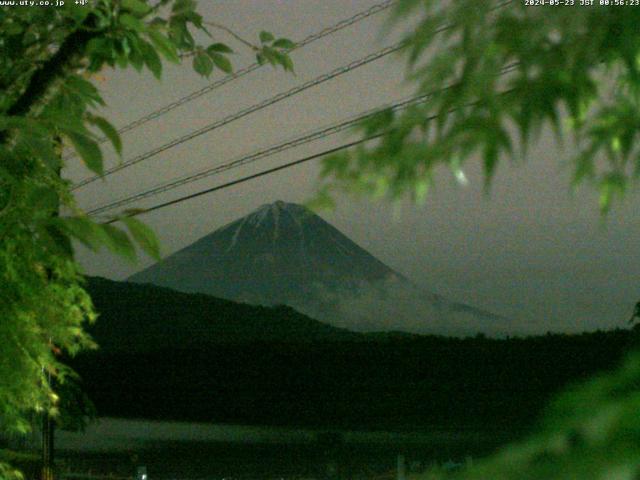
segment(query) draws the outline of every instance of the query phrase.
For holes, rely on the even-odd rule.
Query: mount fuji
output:
[[[307,315],[335,326],[362,331],[401,331],[426,334],[471,335],[481,332],[492,335],[502,335],[509,331],[509,320],[485,311],[423,290],[370,254],[316,214],[301,205],[277,201],[263,206],[250,214],[222,227],[129,278],[130,282],[152,284],[190,293],[203,293],[236,301],[261,305],[288,305]]]

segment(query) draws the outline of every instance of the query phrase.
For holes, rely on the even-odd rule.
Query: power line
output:
[[[244,76],[260,68],[265,65],[255,62],[250,65],[234,72],[208,85],[154,111],[117,129],[119,135],[139,127],[166,114],[171,111],[204,95],[234,80]],[[304,38],[293,47],[286,52],[290,53],[323,38],[324,38],[387,9],[393,5],[397,0],[386,0],[336,23]],[[107,137],[102,137],[97,141],[100,143],[107,141]],[[72,153],[64,158],[67,159],[74,157],[76,153]]]
[[[431,94],[411,98],[398,103],[378,108],[343,121],[333,124],[295,138],[246,155],[227,163],[217,166],[155,186],[145,191],[94,208],[88,211],[88,215],[95,215],[148,197],[153,196],[228,170],[239,167],[276,154],[346,130],[368,117],[386,109],[396,110],[421,101],[425,101]]]
[[[159,184],[149,189],[93,208],[88,211],[88,215],[94,215],[126,205],[138,200],[154,196],[217,174],[252,163],[256,161],[311,142],[318,139],[322,139],[346,130],[367,118],[386,110],[395,110],[403,109],[411,105],[425,102],[436,94],[452,87],[448,86],[429,93],[411,97],[407,99],[381,106],[349,118],[312,131],[272,146],[248,154],[234,160]],[[503,68],[497,76],[502,76],[514,70],[519,64],[513,63]]]
[[[131,217],[140,215],[196,198],[200,196],[227,188],[264,176],[314,160],[318,158],[338,152],[381,137],[391,132],[385,131],[380,133],[368,136],[303,158],[253,174],[213,187],[212,187],[168,201],[160,203],[148,208],[133,210],[127,216]],[[430,121],[436,119],[440,115],[436,114],[426,118],[425,121]],[[116,217],[106,221],[105,224],[110,224],[118,221],[120,219]],[[504,94],[513,93],[513,88],[500,93]],[[471,106],[480,102],[474,101],[464,106]],[[459,108],[454,108],[447,113],[450,114]],[[510,67],[515,68],[516,64]]]
[[[200,196],[227,188],[264,176],[320,158],[384,136],[390,132],[382,132],[335,147],[297,160],[250,175],[213,187],[190,194],[143,209],[137,209],[128,214],[128,218],[148,213],[189,200],[196,198]],[[109,224],[117,222],[120,218],[113,218],[102,223]],[[438,115],[432,115],[425,120],[429,121],[435,119]]]
[[[241,77],[262,67],[262,64],[256,62],[227,76],[203,88],[177,100],[141,118],[122,127],[117,132],[124,133],[140,126],[149,121],[159,117],[178,107],[210,92],[222,86],[231,81]],[[352,25],[373,15],[385,10],[398,0],[386,0],[335,24],[307,37],[299,42],[292,48],[287,51],[287,53],[294,51]]]
[[[163,208],[213,192],[220,190],[282,170],[337,152],[380,137],[388,132],[383,132],[371,136],[347,143],[337,147],[315,154],[275,167],[220,185],[213,187],[169,201],[161,203],[145,209],[137,210],[128,215],[130,217],[148,213]],[[118,221],[118,217],[102,223],[109,224]]]
[[[403,109],[411,105],[425,102],[435,95],[452,87],[448,86],[429,93],[416,96],[394,103],[382,106],[330,125],[321,128],[289,140],[243,156],[235,160],[219,165],[157,185],[149,189],[94,208],[88,211],[88,215],[96,215],[130,203],[163,193],[213,175],[219,174],[228,170],[246,165],[256,161],[311,142],[318,139],[322,139],[346,130],[367,118],[386,110],[398,110]],[[514,70],[518,64],[514,63],[503,68],[497,76],[502,76]]]
[[[163,152],[197,137],[226,125],[262,109],[323,83],[384,57],[401,49],[406,44],[401,41],[334,70],[304,83],[237,112],[206,126],[162,145],[106,170],[102,175],[96,175],[85,179],[72,186],[72,191],[112,174],[153,157]],[[438,32],[443,30],[449,26],[440,28]]]
[[[233,114],[200,129],[173,140],[153,150],[146,152],[107,170],[102,174],[87,178],[71,186],[72,191],[112,174],[148,159],[167,150],[232,122],[310,88],[386,56],[399,50],[407,43],[403,40],[344,66],[291,89]],[[452,28],[456,24],[446,24],[434,30],[433,35]],[[506,0],[493,7],[491,11],[500,9],[514,2],[516,0]]]
[[[213,187],[191,194],[176,198],[176,199],[161,203],[145,209],[139,209],[129,212],[128,216],[132,217],[147,213],[179,203],[210,193],[230,187],[257,178],[307,162],[366,142],[383,136],[390,132],[383,132],[350,142],[334,148],[291,162],[250,175],[241,178],[224,184]],[[518,66],[519,62],[515,62],[505,67],[498,76],[504,75]],[[505,0],[490,10],[492,11],[501,8],[514,2],[514,0]],[[435,34],[454,26],[450,24],[437,29]],[[398,49],[403,46],[403,41],[386,49],[393,48]],[[113,218],[103,223],[108,224],[113,223],[119,220],[118,218]],[[426,118],[425,121],[430,121],[438,117],[438,115],[433,115]],[[403,102],[408,102],[417,101],[421,97],[416,97]],[[501,93],[504,94],[513,93],[514,89],[510,89]],[[474,101],[464,106],[470,106],[479,103],[479,101]],[[199,179],[203,172],[193,175]],[[453,86],[451,85],[437,91],[443,91]],[[459,108],[454,108],[447,113],[450,114]],[[221,166],[231,168],[230,165],[237,162]],[[425,97],[433,95],[433,93],[420,96]]]

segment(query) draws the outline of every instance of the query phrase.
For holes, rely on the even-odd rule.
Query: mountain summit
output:
[[[151,283],[181,291],[205,293],[220,297],[252,303],[273,304],[287,303],[300,295],[308,295],[310,290],[320,285],[328,287],[346,287],[345,283],[372,282],[399,275],[349,239],[335,228],[301,205],[278,201],[261,207],[252,213],[219,229],[152,266],[132,276],[129,280],[138,283]]]
[[[154,265],[130,277],[129,282],[149,283],[185,292],[196,292],[248,303],[267,305],[287,304],[312,317],[340,327],[359,330],[404,330],[419,333],[474,334],[480,331],[495,331],[499,317],[463,304],[448,301],[440,296],[422,291],[401,275],[370,254],[313,212],[301,205],[278,201],[262,206],[248,215],[224,226]]]

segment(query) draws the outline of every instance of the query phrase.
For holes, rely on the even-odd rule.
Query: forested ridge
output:
[[[184,294],[158,287],[92,280],[89,286],[101,316],[93,333],[98,343],[116,344],[119,337],[123,343],[144,339],[132,325],[166,329],[156,348],[105,348],[79,356],[73,363],[83,380],[83,386],[95,404],[98,415],[232,423],[361,428],[422,428],[443,427],[518,430],[531,426],[550,398],[564,387],[615,367],[634,341],[634,331],[620,329],[576,334],[549,334],[537,337],[494,339],[480,335],[470,338],[454,338],[393,333],[357,334],[322,325],[286,307],[267,308],[238,304],[201,295]],[[220,340],[194,331],[178,331],[186,311],[189,325],[215,324],[215,332],[221,333]],[[126,313],[120,308],[140,299],[139,294],[146,298],[143,308]],[[227,331],[238,326],[244,317],[245,328],[232,338]],[[173,345],[166,345],[165,338],[176,338]],[[258,337],[261,324],[265,329],[263,338]],[[191,335],[197,337],[190,343],[183,340]]]

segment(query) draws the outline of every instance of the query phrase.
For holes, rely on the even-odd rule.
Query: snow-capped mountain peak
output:
[[[154,284],[186,292],[197,292],[248,303],[270,305],[287,304],[314,318],[345,328],[369,330],[406,330],[424,333],[450,333],[462,326],[454,319],[464,317],[466,334],[485,330],[495,316],[463,304],[452,302],[422,290],[359,246],[330,224],[304,206],[279,200],[262,206],[247,215],[220,228],[152,266],[130,277],[129,281]]]

